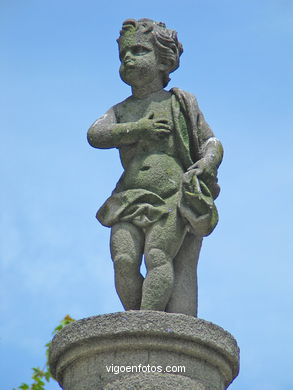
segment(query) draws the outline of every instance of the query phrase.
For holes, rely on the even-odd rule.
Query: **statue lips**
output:
[[[135,66],[135,61],[134,61],[130,59],[128,60],[123,61],[123,65],[127,68],[134,68]]]

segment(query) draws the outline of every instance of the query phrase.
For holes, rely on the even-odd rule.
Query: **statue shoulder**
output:
[[[112,108],[114,110],[115,114],[116,117],[118,122],[120,121],[119,118],[120,118],[124,115],[123,114],[127,108],[127,107],[131,101],[131,96],[128,97],[122,101],[114,105]]]
[[[170,89],[170,91],[171,93],[177,95],[175,96],[180,96],[191,97],[195,98],[195,96],[189,92],[186,91],[180,88],[174,87]]]
[[[169,91],[176,97],[180,104],[183,108],[189,107],[192,111],[199,111],[198,103],[196,97],[191,93],[186,91],[179,88],[174,87]]]

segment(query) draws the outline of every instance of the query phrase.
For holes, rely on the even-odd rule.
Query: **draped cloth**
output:
[[[147,228],[168,214],[174,207],[178,207],[180,213],[186,222],[187,230],[198,237],[202,237],[210,234],[216,226],[219,217],[213,200],[219,194],[219,188],[216,177],[207,185],[203,180],[199,180],[191,171],[182,174],[182,179],[177,192],[166,200],[153,192],[143,189],[130,189],[120,192],[114,191],[98,211],[96,216],[102,225],[110,227],[119,222],[130,222],[142,228]],[[211,130],[205,121],[193,95],[174,87],[170,92],[172,93],[171,101],[175,143],[179,159],[185,171],[190,166],[201,158],[203,151],[202,147],[207,140],[214,136]],[[182,113],[186,123],[187,133],[183,128],[180,118],[180,113]]]

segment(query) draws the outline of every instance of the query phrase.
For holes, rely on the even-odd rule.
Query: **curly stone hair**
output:
[[[180,63],[180,57],[183,52],[183,46],[178,40],[176,31],[167,28],[165,24],[161,22],[157,22],[146,18],[137,20],[133,19],[128,19],[123,22],[122,29],[119,37],[117,41],[119,45],[121,40],[126,33],[131,31],[146,34],[150,34],[151,39],[156,49],[158,57],[162,64],[168,65],[168,69],[163,73],[163,84],[165,88],[170,81],[169,74],[177,69]]]

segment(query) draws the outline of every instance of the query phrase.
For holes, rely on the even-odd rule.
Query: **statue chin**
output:
[[[132,86],[131,79],[132,79],[131,76],[129,76],[128,72],[126,72],[123,65],[122,64],[119,70],[119,74],[122,81],[128,85]]]
[[[127,67],[123,65],[121,65],[119,70],[119,74],[122,81],[128,85],[132,87],[139,88],[144,88],[147,86],[152,84],[156,78],[157,74],[152,74],[155,73],[150,70],[151,69],[135,67],[131,66],[132,67]],[[162,82],[158,82],[159,85]]]

